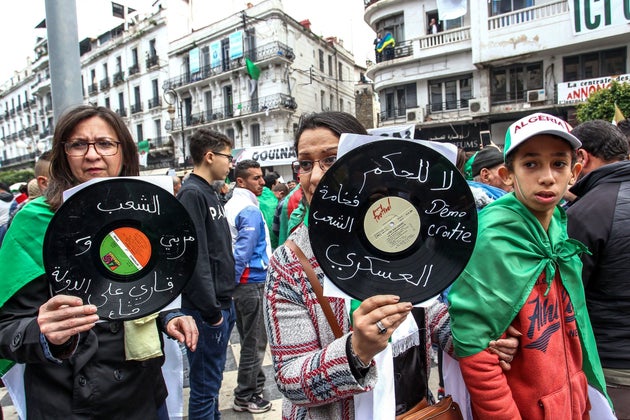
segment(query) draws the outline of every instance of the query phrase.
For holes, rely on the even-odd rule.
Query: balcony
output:
[[[162,104],[161,98],[157,97],[156,97],[148,100],[148,109],[153,109],[161,106]]]
[[[184,127],[192,127],[232,118],[245,116],[277,110],[283,110],[291,112],[297,110],[297,103],[293,97],[285,94],[275,94],[254,100],[240,103],[229,107],[222,107],[209,111],[205,111],[187,116],[184,121]],[[180,118],[175,118],[171,130],[181,130],[181,122]]]
[[[109,78],[105,78],[100,81],[99,84],[101,91],[102,91],[106,90],[110,88],[110,82]]]
[[[381,62],[414,55],[413,54],[413,48],[412,41],[404,41],[394,47],[386,48],[380,53],[376,53],[376,64]]]
[[[39,133],[39,138],[42,139],[43,139],[53,134],[50,128],[49,127],[45,127],[44,130]]]
[[[124,82],[124,72],[120,71],[122,72],[118,72],[113,75],[113,85],[116,86]]]
[[[420,38],[420,48],[425,49],[443,46],[463,41],[467,41],[471,39],[470,27],[462,27],[433,34]]]
[[[93,84],[88,85],[88,94],[91,95],[95,95],[97,92],[98,94],[98,87],[96,83],[91,83]]]
[[[31,152],[26,154],[12,158],[2,160],[2,165],[3,167],[7,167],[16,164],[32,161],[37,157],[38,153],[39,152]]]
[[[156,54],[152,54],[154,55],[151,55],[146,58],[146,68],[149,69],[150,69],[155,66],[158,66],[159,62],[159,56]]]
[[[116,112],[119,116],[123,117],[127,117],[127,109],[125,108],[120,108],[122,109],[117,109]]]
[[[191,73],[185,73],[169,79],[164,82],[163,87],[164,90],[173,89],[196,82],[203,81],[209,78],[222,75],[226,75],[235,70],[241,69],[245,69],[245,56],[256,62],[267,60],[271,60],[278,57],[291,61],[295,60],[295,54],[291,48],[279,42],[274,42],[262,46],[252,51],[245,52],[243,57],[223,63],[213,67],[207,65],[200,68],[197,72]]]
[[[142,104],[139,102],[135,104],[132,104],[131,107],[131,113],[132,115],[135,114],[142,112],[143,110]]]
[[[565,0],[556,2],[543,4],[516,10],[511,12],[489,17],[488,22],[488,30],[494,30],[501,29],[509,26],[523,24],[521,23],[540,21],[540,19],[551,17],[564,14],[568,12],[568,2]]]
[[[139,65],[138,64],[134,64],[128,68],[128,72],[129,76],[131,76],[139,73],[140,71]]]

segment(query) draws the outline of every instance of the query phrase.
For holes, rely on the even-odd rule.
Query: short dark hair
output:
[[[93,117],[98,117],[105,121],[115,132],[119,142],[119,153],[122,153],[122,166],[119,176],[139,176],[139,164],[137,146],[124,120],[115,112],[105,107],[90,105],[80,105],[66,111],[60,118],[54,130],[52,152],[50,158],[50,172],[49,183],[45,193],[49,205],[53,211],[57,210],[62,202],[63,191],[78,184],[72,173],[64,148],[64,143],[80,123]]]
[[[219,152],[223,150],[227,147],[232,147],[232,141],[225,135],[217,131],[204,128],[197,129],[190,137],[189,142],[190,154],[195,165],[200,165],[203,161],[205,154],[210,151],[215,152]]]
[[[608,121],[600,120],[592,120],[581,123],[570,132],[582,142],[582,148],[592,155],[606,162],[620,161],[628,159],[628,140],[621,130]]]
[[[277,180],[281,177],[280,176],[277,172],[270,172],[265,174],[263,178],[265,182],[265,186],[268,188],[272,189]]]
[[[256,161],[252,159],[246,159],[237,163],[237,164],[234,170],[235,178],[246,178],[248,174],[248,170],[252,168],[261,168],[260,164]]]
[[[0,183],[0,190],[7,192],[10,192],[10,188],[7,183],[1,182]]]
[[[326,112],[303,114],[299,120],[298,128],[295,134],[294,145],[297,154],[298,148],[300,138],[303,132],[308,129],[313,129],[322,127],[330,130],[339,137],[343,133],[368,134],[364,126],[353,116],[347,113],[336,111],[328,111]]]

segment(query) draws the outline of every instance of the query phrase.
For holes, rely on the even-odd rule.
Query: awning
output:
[[[251,159],[256,161],[263,167],[281,165],[289,165],[296,160],[296,155],[294,150],[294,146],[292,142],[284,142],[268,145],[241,149],[233,151],[237,163],[246,159]]]

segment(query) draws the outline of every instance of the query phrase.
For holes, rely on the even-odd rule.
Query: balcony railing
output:
[[[508,13],[492,16],[488,20],[488,29],[493,30],[500,29],[509,26],[529,22],[538,21],[540,19],[568,13],[568,1],[564,0],[556,2],[538,5],[513,11]]]
[[[295,57],[293,50],[284,44],[279,42],[274,42],[262,46],[252,51],[245,52],[243,57],[223,63],[213,67],[207,65],[200,68],[197,72],[191,73],[185,73],[169,79],[164,82],[163,87],[164,90],[173,89],[195,82],[204,80],[210,77],[245,67],[245,56],[254,62],[265,60],[273,57],[280,56],[292,61]]]
[[[127,109],[125,108],[120,108],[122,109],[117,109],[116,112],[119,115],[123,117],[126,117],[127,115]]]
[[[128,68],[128,72],[130,76],[136,74],[140,72],[140,69],[138,64],[134,64]]]
[[[413,46],[411,41],[404,41],[394,47],[390,47],[386,48],[380,53],[375,53],[376,62],[379,63],[385,61],[392,60],[396,58],[399,58],[413,55]]]
[[[101,90],[104,90],[109,89],[110,85],[110,81],[109,78],[104,78],[106,79],[102,79],[99,84]]]
[[[147,57],[146,61],[146,65],[147,69],[149,69],[159,64],[159,58],[157,54],[155,54],[148,57]]]
[[[113,85],[116,86],[124,82],[124,72],[120,71],[122,72],[118,72],[113,75]]]
[[[463,27],[440,32],[434,34],[428,35],[420,39],[420,46],[422,49],[436,47],[454,43],[471,39],[470,27]]]
[[[9,166],[15,164],[26,162],[33,160],[37,157],[38,153],[39,152],[31,152],[26,154],[25,154],[12,158],[2,160],[2,166],[4,167]]]
[[[50,128],[46,127],[44,130],[39,133],[40,140],[41,139],[43,139],[47,137],[52,134],[52,132]]]
[[[148,100],[148,109],[153,109],[161,106],[162,104],[161,98],[157,97],[156,97]]]
[[[139,102],[140,103],[132,104],[130,110],[131,110],[131,114],[134,114],[142,112],[143,108],[141,103]]]
[[[166,147],[173,147],[172,139],[168,136],[161,136],[163,137],[158,137],[149,139],[150,149]]]
[[[184,127],[191,127],[216,121],[263,112],[280,109],[285,109],[294,112],[297,108],[297,103],[293,97],[285,94],[275,94],[272,95],[241,103],[231,106],[218,108],[213,110],[191,114],[184,119]],[[181,120],[175,117],[171,131],[181,130]]]
[[[98,87],[96,83],[91,83],[93,84],[88,85],[88,93],[91,95],[98,93]]]

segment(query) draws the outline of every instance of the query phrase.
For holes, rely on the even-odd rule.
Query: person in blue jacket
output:
[[[225,206],[226,214],[232,237],[235,266],[235,276],[236,288],[234,294],[234,301],[236,313],[236,324],[241,344],[240,360],[233,407],[234,411],[247,411],[253,413],[262,413],[271,409],[271,403],[262,397],[265,380],[262,364],[267,343],[263,315],[263,292],[271,250],[269,232],[257,198],[262,194],[265,182],[260,164],[253,160],[243,160],[238,163],[235,169],[236,185],[232,197]]]

